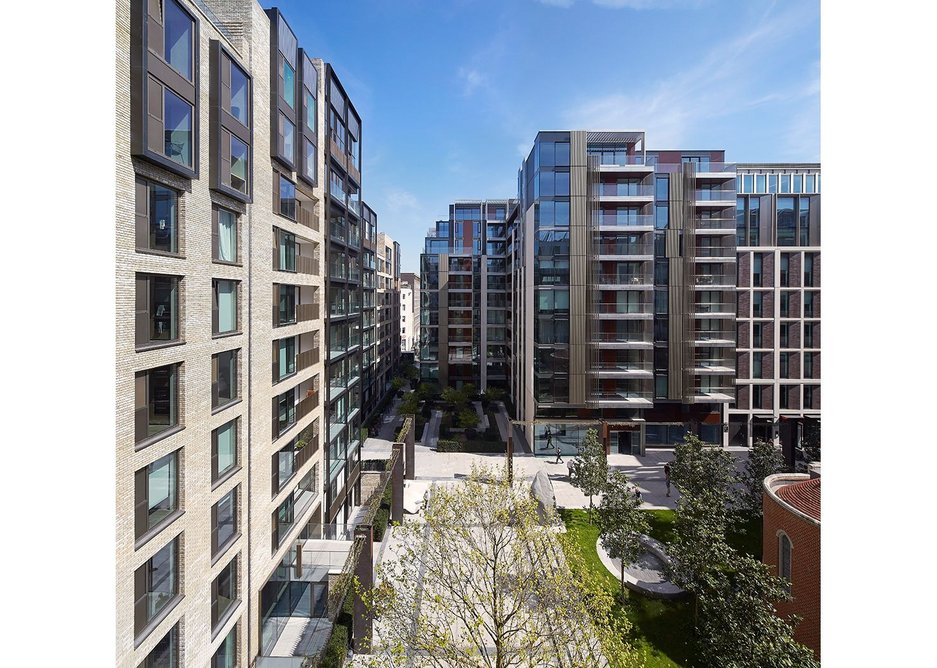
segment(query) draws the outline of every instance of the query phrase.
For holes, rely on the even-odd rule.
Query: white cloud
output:
[[[487,84],[487,77],[477,69],[473,67],[460,67],[458,74],[459,78],[463,81],[463,95],[469,96],[477,89]]]
[[[698,5],[703,0],[591,0],[594,5],[610,9],[654,10],[655,9],[669,9],[676,6]],[[542,4],[567,9],[573,6],[577,0],[537,0]]]
[[[537,0],[542,3],[542,4],[564,8],[569,8],[576,0]]]

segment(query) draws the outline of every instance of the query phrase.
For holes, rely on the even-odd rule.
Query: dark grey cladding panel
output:
[[[570,318],[569,403],[574,404],[585,404],[587,395],[587,384],[586,379],[587,367],[588,273],[591,267],[590,263],[592,236],[591,205],[587,161],[587,139],[585,131],[570,132],[570,263],[569,286]]]

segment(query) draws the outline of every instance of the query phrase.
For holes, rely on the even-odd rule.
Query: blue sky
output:
[[[649,148],[726,149],[730,161],[819,161],[820,4],[814,0],[761,1],[693,0],[285,0],[277,3],[306,50],[332,63],[362,118],[363,197],[379,215],[379,228],[402,244],[402,271],[417,271],[425,231],[446,214],[452,200],[515,196],[517,169],[539,129],[646,129]]]

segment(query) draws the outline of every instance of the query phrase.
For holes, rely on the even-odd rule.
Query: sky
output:
[[[818,162],[820,147],[820,12],[817,0],[762,1],[690,0],[282,0],[262,5],[279,7],[306,50],[332,64],[362,119],[362,198],[378,213],[378,228],[401,244],[401,271],[417,272],[426,231],[446,216],[453,200],[516,197],[517,169],[539,130],[646,130],[648,149],[725,149],[728,162]]]

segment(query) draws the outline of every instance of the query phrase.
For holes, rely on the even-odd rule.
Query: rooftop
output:
[[[808,480],[797,482],[780,487],[777,491],[779,497],[793,507],[820,522],[821,507],[820,496],[820,486],[821,478],[817,477]]]

